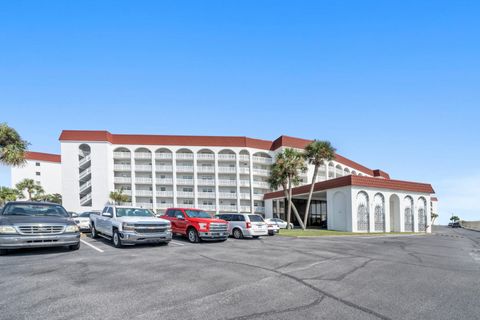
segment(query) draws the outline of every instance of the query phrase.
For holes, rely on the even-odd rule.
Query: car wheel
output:
[[[79,250],[80,248],[80,242],[78,242],[78,243],[74,245],[71,245],[67,248],[70,248],[68,249],[72,251],[76,250]]]
[[[199,242],[199,238],[198,233],[194,228],[190,228],[187,233],[187,235],[189,242],[193,243],[197,243]]]
[[[0,255],[5,255],[9,252],[8,251],[7,249],[0,249]]]
[[[241,230],[239,229],[234,229],[233,232],[233,237],[236,239],[241,239],[243,238],[243,234]]]
[[[92,225],[91,230],[91,237],[93,238],[97,238],[98,236],[98,234],[94,225]]]
[[[120,236],[118,230],[114,230],[112,239],[113,245],[117,248],[121,248],[122,246],[122,244]]]

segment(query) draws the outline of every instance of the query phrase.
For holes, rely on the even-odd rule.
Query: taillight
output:
[[[250,222],[246,222],[246,227],[247,229],[251,228],[251,223]]]

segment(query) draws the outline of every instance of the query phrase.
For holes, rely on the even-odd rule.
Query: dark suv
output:
[[[60,205],[52,203],[38,202],[24,202],[17,201],[7,203],[0,212],[0,255],[6,254],[8,249],[67,246],[71,250],[78,250],[80,247],[80,234],[79,229],[65,209]]]

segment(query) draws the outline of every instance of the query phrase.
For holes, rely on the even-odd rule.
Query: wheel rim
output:
[[[195,232],[192,230],[190,230],[189,233],[189,240],[192,242],[194,242],[196,237],[195,236]]]
[[[235,230],[234,233],[234,237],[238,239],[240,238],[240,231],[239,230]]]
[[[119,234],[115,233],[114,236],[113,240],[114,238],[114,244],[117,245],[118,245],[119,239],[118,240],[118,235]]]

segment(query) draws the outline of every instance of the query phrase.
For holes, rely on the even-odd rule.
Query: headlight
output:
[[[206,230],[208,225],[208,223],[199,223],[200,230],[201,229]]]
[[[70,233],[80,232],[79,231],[79,229],[77,225],[68,225],[65,230],[65,232]]]
[[[135,231],[135,226],[133,224],[123,223],[122,226],[123,231]]]
[[[0,233],[3,234],[13,234],[17,233],[16,230],[13,226],[5,225],[0,225]]]

